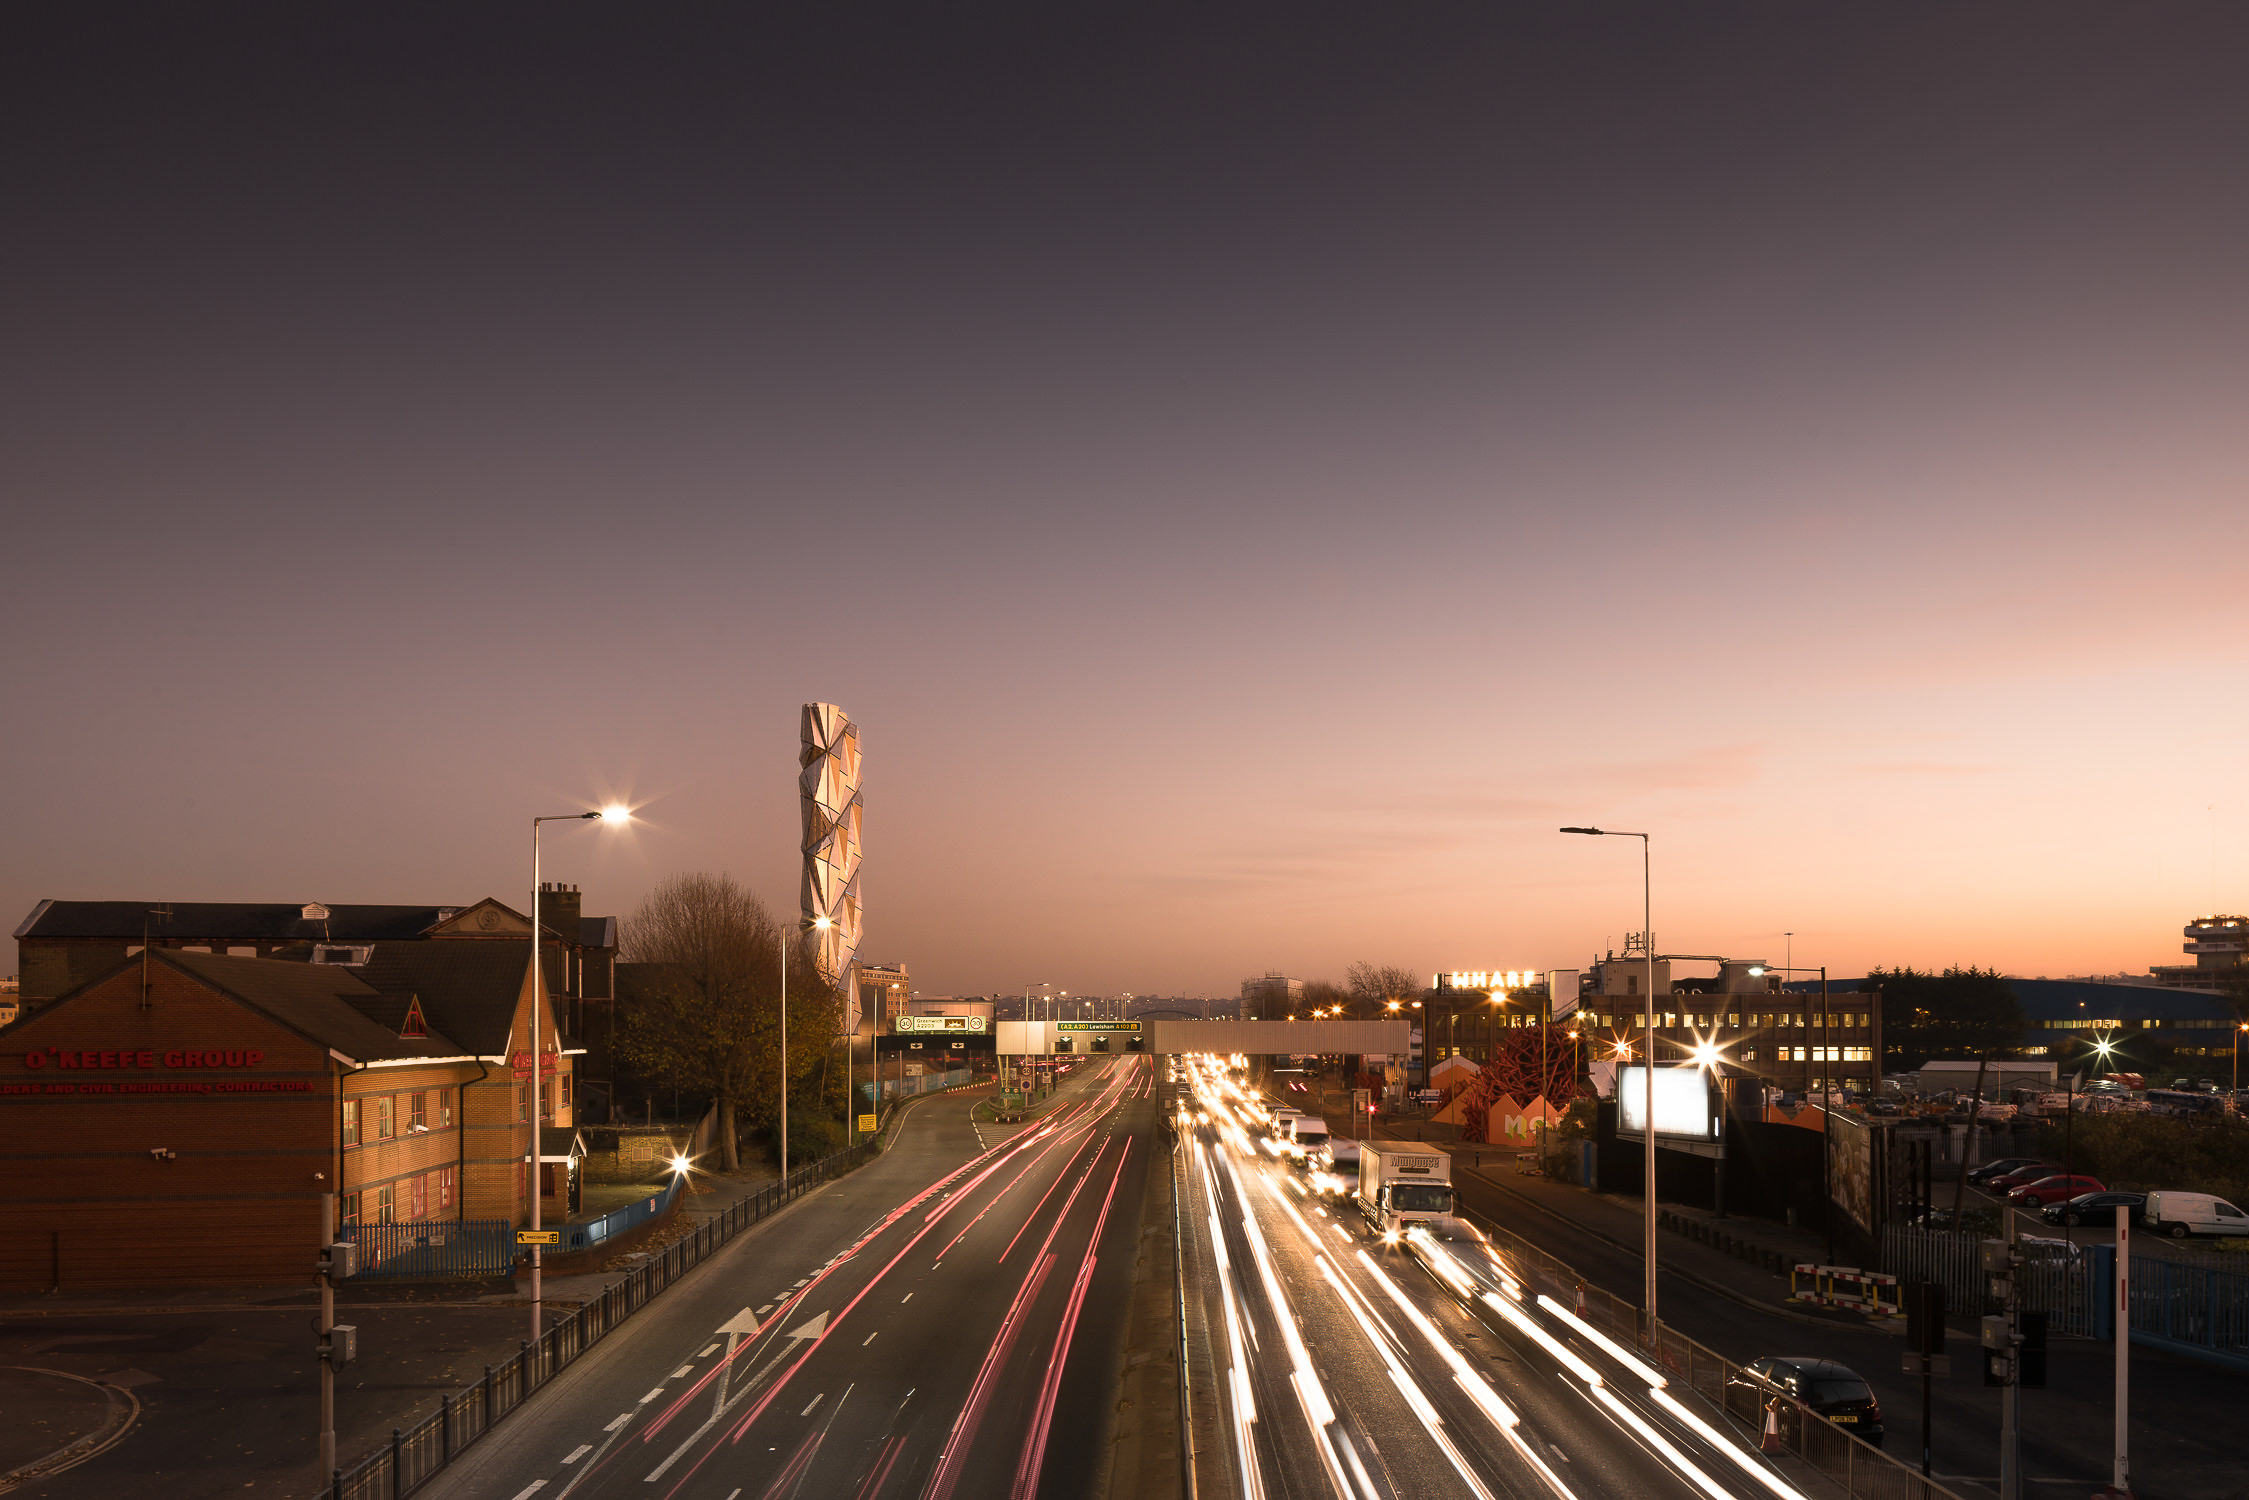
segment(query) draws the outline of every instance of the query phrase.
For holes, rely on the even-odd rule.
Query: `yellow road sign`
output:
[[[536,1246],[559,1247],[562,1239],[561,1232],[546,1230],[539,1231],[519,1230],[516,1233],[516,1243],[520,1246]]]
[[[863,1133],[874,1133],[878,1127],[878,1117],[873,1114],[861,1114],[858,1118],[858,1130]]]

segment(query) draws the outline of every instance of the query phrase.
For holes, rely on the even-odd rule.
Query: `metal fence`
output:
[[[505,1220],[449,1220],[406,1223],[360,1224],[346,1228],[342,1234],[357,1245],[360,1269],[351,1280],[421,1279],[451,1276],[496,1276],[508,1273],[515,1259],[514,1224]]]
[[[2249,1360],[2249,1273],[2140,1254],[2135,1247],[2130,1274],[2131,1325],[2134,1339],[2190,1355],[2207,1354],[2235,1366]]]
[[[2079,1247],[2056,1241],[2025,1240],[2018,1243],[2024,1255],[2023,1308],[2048,1314],[2050,1332],[2090,1337],[2105,1336],[2105,1274],[2109,1247]],[[1884,1231],[1883,1268],[1902,1282],[1925,1281],[1945,1286],[1949,1312],[1972,1316],[2002,1310],[1987,1294],[1988,1275],[1980,1269],[1980,1241],[1985,1237],[1958,1231],[1925,1231],[1893,1225]]]
[[[337,1469],[321,1493],[322,1500],[403,1500],[534,1392],[673,1283],[740,1233],[803,1193],[863,1164],[882,1148],[879,1137],[799,1169],[733,1204],[542,1334],[536,1345],[526,1341],[515,1356],[497,1366],[487,1366],[481,1380],[442,1397],[437,1409],[409,1428],[394,1429],[389,1443],[347,1469]]]
[[[974,1082],[972,1070],[962,1069],[898,1079],[880,1080],[880,1095],[884,1099],[911,1097],[970,1085]],[[869,1101],[876,1097],[877,1084],[871,1082],[858,1084],[858,1093]]]
[[[592,1249],[610,1239],[666,1214],[684,1187],[686,1178],[682,1175],[676,1175],[664,1191],[615,1210],[595,1220],[561,1227],[564,1233],[563,1250],[572,1252]]]
[[[1823,1417],[1784,1399],[1777,1410],[1779,1434],[1783,1447],[1860,1500],[1962,1500],[1956,1493]],[[1522,1276],[1527,1289],[1546,1292],[1568,1306],[1582,1306],[1580,1316],[1622,1343],[1648,1348],[1640,1308],[1590,1283],[1567,1264],[1479,1213],[1463,1210],[1492,1235],[1496,1247]],[[1730,1360],[1670,1328],[1659,1329],[1660,1365],[1676,1386],[1682,1384],[1756,1432],[1761,1432],[1774,1391]]]

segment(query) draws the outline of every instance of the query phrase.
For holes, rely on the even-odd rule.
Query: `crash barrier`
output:
[[[1732,1232],[1719,1224],[1689,1215],[1659,1210],[1659,1222],[1661,1226],[1748,1262],[1775,1275],[1787,1275],[1793,1260],[1783,1252],[1765,1248]]]
[[[389,1442],[349,1468],[336,1470],[320,1493],[320,1500],[404,1500],[546,1383],[734,1237],[799,1196],[867,1162],[883,1148],[879,1136],[798,1169],[722,1211],[546,1331],[535,1344],[525,1340],[516,1355],[498,1366],[486,1366],[481,1380],[441,1397],[438,1409],[409,1428],[394,1429]]]
[[[1853,1434],[1849,1429],[1800,1406],[1729,1359],[1666,1327],[1649,1339],[1640,1308],[1586,1281],[1572,1267],[1479,1213],[1464,1210],[1492,1240],[1527,1289],[1543,1291],[1619,1342],[1634,1344],[1657,1359],[1676,1392],[1682,1384],[1736,1420],[1752,1447],[1795,1454],[1858,1500],[1962,1500],[1958,1494]]]
[[[1898,1278],[1853,1267],[1796,1262],[1791,1268],[1791,1301],[1863,1312],[1870,1316],[1903,1316],[1901,1287]]]

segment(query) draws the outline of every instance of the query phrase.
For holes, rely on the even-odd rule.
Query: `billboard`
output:
[[[1719,1093],[1708,1074],[1701,1067],[1690,1064],[1654,1068],[1655,1135],[1701,1141],[1722,1140],[1722,1120]],[[1622,1064],[1616,1070],[1619,1135],[1641,1135],[1646,1107],[1645,1069],[1637,1064]]]

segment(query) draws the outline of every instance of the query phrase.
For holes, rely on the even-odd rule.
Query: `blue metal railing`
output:
[[[505,1220],[443,1220],[349,1226],[343,1234],[358,1246],[359,1269],[353,1280],[384,1280],[508,1274],[516,1256],[513,1224]]]

